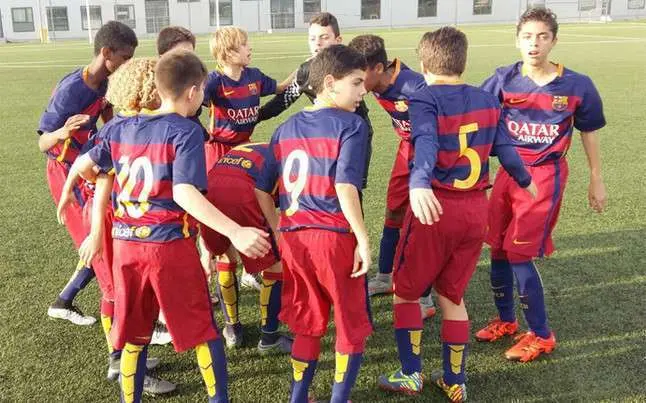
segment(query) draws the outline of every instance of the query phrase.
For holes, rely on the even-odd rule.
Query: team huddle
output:
[[[422,371],[421,344],[424,319],[435,314],[432,289],[441,315],[442,366],[427,378],[452,402],[466,401],[466,366],[471,328],[463,298],[486,241],[491,246],[491,287],[498,316],[474,334],[477,341],[494,342],[520,331],[514,307],[514,281],[528,328],[505,353],[506,359],[527,362],[554,351],[556,338],[547,321],[542,282],[533,259],[553,253],[551,234],[556,224],[568,174],[566,155],[575,129],[579,129],[590,169],[589,204],[600,213],[608,200],[603,182],[597,131],[605,125],[601,99],[590,78],[549,61],[549,53],[557,41],[558,23],[550,9],[528,8],[517,23],[517,44],[523,61],[499,69],[478,88],[461,80],[467,65],[467,35],[452,26],[425,33],[418,44],[419,73],[387,55],[383,39],[375,35],[358,35],[345,47],[335,16],[324,12],[312,17],[308,34],[312,56],[281,83],[250,66],[251,48],[245,31],[236,27],[217,28],[208,45],[218,67],[210,73],[195,52],[195,36],[181,26],[164,28],[157,39],[159,58],[133,58],[138,42],[132,29],[110,20],[96,32],[93,61],[59,81],[40,120],[38,146],[47,156],[47,179],[60,222],[65,225],[81,255],[77,269],[47,314],[84,326],[96,322],[73,305],[75,296],[95,277],[101,291],[100,312],[109,352],[108,379],[119,380],[122,402],[140,402],[143,393],[162,394],[175,390],[174,384],[146,374],[160,362],[148,354],[148,346],[171,341],[178,352],[194,349],[210,402],[229,402],[226,348],[240,347],[245,339],[238,308],[238,264],[258,284],[261,319],[258,352],[291,354],[292,378],[289,401],[299,403],[317,401],[310,391],[331,314],[336,331],[335,373],[330,402],[348,402],[360,370],[372,326],[370,296],[393,293],[394,331],[400,366],[376,379],[380,389],[418,395],[427,379]],[[373,131],[363,97],[370,91],[389,116],[400,141],[388,188],[377,276],[366,279],[371,263],[370,243],[364,220],[362,192],[367,183]],[[313,104],[285,119],[267,143],[252,142],[254,126],[285,111],[304,92]],[[496,156],[501,165],[492,186],[489,177],[489,157]],[[213,308],[219,302],[224,318],[223,330],[216,325]],[[208,111],[209,124],[201,124],[203,109]],[[289,335],[279,331],[281,321],[289,328]],[[209,295],[212,278],[218,295]],[[275,96],[261,107],[260,97]]]

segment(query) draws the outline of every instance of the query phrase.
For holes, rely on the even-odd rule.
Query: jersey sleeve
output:
[[[409,113],[412,129],[411,140],[415,148],[414,163],[411,171],[409,189],[422,188],[430,189],[439,148],[438,133],[438,113],[437,108],[434,103],[421,97],[416,95],[409,100]]]
[[[337,161],[335,177],[335,183],[345,183],[354,185],[359,191],[363,188],[366,166],[365,162],[368,157],[368,127],[365,121],[357,119],[357,124],[353,127],[348,129],[342,134],[339,155]]]
[[[206,191],[207,183],[206,167],[204,145],[203,132],[197,124],[190,122],[190,126],[182,127],[179,133],[174,136],[174,141],[175,156],[172,167],[173,177],[173,185],[182,184],[189,184],[194,186],[202,192]]]
[[[259,173],[256,179],[256,188],[266,193],[271,194],[274,192],[278,178],[278,164],[276,158],[276,148],[278,141],[278,135],[280,131],[280,126],[273,135],[265,154],[265,158],[260,168],[259,166]]]
[[[367,185],[369,169],[369,165],[371,160],[372,150],[372,141],[374,132],[373,127],[371,121],[369,117],[369,110],[365,101],[366,100],[362,100],[355,112],[357,115],[361,116],[366,124],[368,132],[367,131],[368,138],[367,153],[365,161],[364,176],[363,182],[362,189],[366,189]]]
[[[42,115],[40,120],[39,127],[37,131],[39,135],[57,130],[63,126],[69,117],[73,116],[76,109],[78,109],[75,99],[72,95],[71,91],[66,90],[66,86],[65,88],[57,88],[53,94],[45,111]]]
[[[260,108],[259,113],[258,120],[261,121],[267,120],[279,115],[295,102],[296,102],[302,93],[299,85],[295,78],[290,85],[286,88],[284,92],[275,96]]]
[[[480,87],[482,89],[494,95],[499,101],[501,103],[503,102],[502,93],[502,83],[498,73],[496,72],[490,77],[486,79]]]
[[[96,164],[99,169],[100,173],[104,173],[107,174],[111,173],[114,168],[111,151],[111,139],[109,133],[105,133],[99,140],[97,144],[89,150],[87,154],[92,161]]]
[[[275,94],[277,90],[277,84],[276,80],[270,77],[259,71],[261,86],[261,90],[260,92],[261,96],[265,96]]]
[[[589,132],[597,130],[605,126],[606,122],[603,110],[602,100],[596,88],[590,78],[586,77],[585,78],[582,83],[584,90],[583,98],[581,103],[575,112],[574,119],[574,127],[581,132]]]

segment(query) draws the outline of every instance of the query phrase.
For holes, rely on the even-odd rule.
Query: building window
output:
[[[579,11],[588,11],[592,10],[596,8],[596,0],[579,0]]]
[[[33,9],[30,7],[26,7],[24,8],[11,8],[12,15],[13,31],[16,32],[35,32],[33,14]]]
[[[473,5],[473,14],[476,15],[491,15],[492,13],[492,1],[494,0],[474,0]]]
[[[102,23],[101,6],[90,6],[89,10],[90,12],[90,26],[95,30],[101,27]],[[86,6],[80,6],[81,16],[81,25],[83,30],[88,30],[87,13]]]
[[[178,3],[187,3],[200,2],[200,0],[177,0]]]
[[[305,23],[309,23],[310,19],[315,15],[321,12],[321,0],[303,0],[303,14]]]
[[[145,11],[146,29],[147,33],[158,33],[162,29],[170,25],[169,9],[168,0],[145,0]]]
[[[437,17],[437,0],[418,0],[418,18],[427,17]]]
[[[49,31],[69,31],[69,25],[68,20],[67,7],[46,7],[48,27]]]
[[[361,0],[361,19],[364,20],[376,19],[380,19],[381,4],[380,0]]]
[[[527,9],[536,8],[540,8],[538,7],[545,8],[546,4],[546,0],[527,0]]]
[[[0,11],[0,38],[4,38],[4,35],[2,23],[2,15]]]
[[[135,29],[136,25],[135,13],[135,9],[134,5],[115,5],[114,11],[115,15],[115,20],[123,23],[133,29]]]
[[[627,4],[627,8],[630,9],[644,9],[646,6],[646,1],[644,0],[628,0]]]
[[[232,9],[232,0],[219,0],[219,12],[220,24],[221,26],[233,24]],[[217,26],[216,5],[216,0],[210,0],[209,6],[210,12],[210,26]]]

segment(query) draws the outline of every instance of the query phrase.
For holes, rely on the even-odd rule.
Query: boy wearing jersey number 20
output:
[[[505,353],[506,359],[527,362],[553,350],[556,345],[556,339],[547,322],[541,278],[533,262],[534,258],[550,255],[554,250],[551,233],[557,221],[568,173],[566,157],[575,127],[579,130],[590,169],[589,203],[593,210],[602,212],[608,199],[601,175],[601,163],[597,130],[606,125],[600,96],[589,78],[549,61],[549,54],[557,41],[558,24],[555,15],[549,10],[542,8],[528,9],[521,17],[517,27],[517,46],[521,51],[522,61],[496,70],[495,74],[485,81],[482,88],[494,94],[503,105],[503,115],[512,141],[537,184],[538,196],[531,200],[512,182],[504,171],[499,171],[491,195],[487,242],[491,247],[491,284],[498,316],[474,335],[477,340],[492,342],[518,331],[518,323],[515,317],[513,289],[515,276],[519,296],[529,331],[517,338],[517,343]]]

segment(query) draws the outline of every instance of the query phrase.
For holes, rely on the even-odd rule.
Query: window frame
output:
[[[47,6],[46,9],[48,30],[51,32],[66,32],[70,31],[69,22],[69,15],[67,6]],[[65,29],[57,28],[54,21],[55,21],[53,13],[56,10],[64,10],[65,14]]]
[[[473,0],[472,16],[473,15],[493,15],[493,0]],[[486,1],[487,5],[485,6],[484,4]]]
[[[437,17],[437,14],[438,0],[418,0],[417,14],[417,18],[432,18]],[[421,15],[420,12],[422,8],[423,3],[427,3],[430,2],[434,2],[434,14],[432,15]],[[424,6],[423,8],[425,9],[428,7]]]
[[[133,4],[114,4],[114,14],[115,20],[120,22],[123,23],[128,26],[132,29],[136,29],[136,14],[135,5]],[[124,20],[118,18],[118,14],[117,9],[119,7],[125,7],[129,10],[128,13],[130,16],[130,10],[132,11],[131,16],[132,14],[132,19],[128,19]],[[129,24],[130,20],[132,23],[132,25]]]
[[[92,29],[95,30],[103,25],[102,16],[102,9],[101,5],[90,5],[90,19],[92,23]],[[86,31],[88,30],[87,12],[85,9],[86,5],[84,4],[80,6],[81,18],[81,30]],[[95,11],[98,7],[99,13],[99,17],[98,26],[93,23],[96,22],[92,17],[93,8]]]
[[[228,26],[233,25],[233,0],[220,0],[219,2],[220,10],[224,4],[228,4],[230,6],[231,10],[230,23],[223,23],[223,18],[220,14],[220,26]],[[216,26],[216,21],[217,21],[216,17],[212,12],[216,4],[215,0],[209,0],[209,22],[210,26]],[[218,9],[218,14],[220,11]]]
[[[361,0],[360,3],[360,18],[362,21],[381,20],[381,0]],[[366,14],[364,14],[364,8],[365,8],[371,5],[365,3],[377,3],[377,15],[376,13],[377,18],[370,18],[373,14],[369,16]]]
[[[35,25],[33,11],[33,7],[11,7],[12,26],[13,32],[17,33],[30,32],[35,32]],[[26,21],[16,21],[14,12],[19,10],[29,10],[29,14],[25,13]],[[17,24],[21,24],[19,29],[17,29]],[[31,28],[29,29],[27,24],[31,24]],[[22,28],[23,24],[27,26],[26,28]],[[30,17],[31,21],[28,20],[28,16]]]

